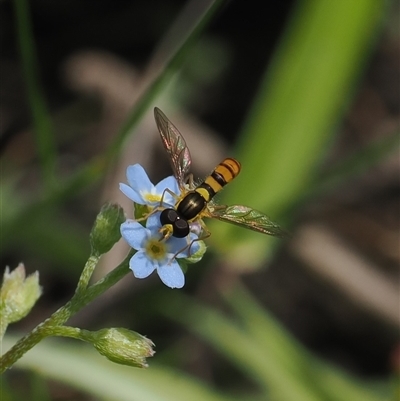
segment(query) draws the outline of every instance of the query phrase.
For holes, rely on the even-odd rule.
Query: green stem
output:
[[[98,262],[100,258],[100,255],[96,254],[91,254],[91,255],[87,261],[79,279],[77,287],[75,292],[76,294],[80,294],[87,289],[88,285],[89,285],[89,281]]]
[[[93,285],[82,292],[76,293],[69,302],[60,308],[47,319],[25,336],[18,341],[8,352],[1,357],[0,362],[0,373],[3,373],[6,369],[10,367],[25,353],[37,344],[45,337],[49,335],[50,327],[53,331],[55,326],[61,326],[74,314],[96,298],[121,279],[129,272],[129,261],[132,255],[132,250],[127,256],[123,262],[107,275]]]
[[[75,327],[67,326],[57,326],[55,327],[49,327],[45,330],[43,330],[43,336],[46,337],[50,336],[67,337],[72,338],[91,343],[93,339],[93,333],[87,330]]]
[[[43,333],[45,337],[46,336],[50,336],[67,337],[76,339],[90,343],[92,343],[94,337],[93,333],[87,330],[75,327],[67,326],[58,326],[56,327],[52,327]]]
[[[77,339],[82,339],[81,331],[85,332],[87,331],[76,327],[66,326],[58,326],[56,327],[52,327],[48,328],[48,330],[42,332],[45,337],[49,336],[53,336],[66,337]]]
[[[3,338],[5,333],[8,326],[8,322],[4,318],[4,316],[0,316],[0,341]]]

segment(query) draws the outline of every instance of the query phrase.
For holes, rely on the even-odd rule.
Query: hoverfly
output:
[[[210,234],[202,218],[214,218],[262,233],[279,237],[287,236],[285,232],[264,214],[247,206],[239,205],[226,206],[214,204],[213,197],[238,175],[241,167],[239,162],[232,158],[225,158],[204,181],[196,186],[193,181],[193,177],[189,172],[191,164],[190,152],[182,135],[160,109],[155,108],[154,113],[157,126],[161,136],[162,142],[170,160],[173,172],[181,192],[179,196],[167,190],[177,200],[174,208],[163,208],[160,216],[162,239],[166,239],[172,236],[179,238],[186,237],[192,231],[196,232],[201,240],[207,238]]]

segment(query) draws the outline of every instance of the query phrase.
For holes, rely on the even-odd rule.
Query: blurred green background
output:
[[[155,277],[142,281],[129,276],[75,316],[68,324],[91,330],[117,326],[130,328],[154,340],[157,352],[147,370],[122,367],[103,359],[85,343],[46,340],[23,357],[17,367],[1,377],[1,396],[8,400],[78,400],[397,400],[400,363],[398,283],[399,273],[399,2],[342,0],[331,2],[315,0],[266,2],[261,10],[259,2],[137,1],[74,1],[54,2],[17,0],[0,3],[1,57],[1,265],[13,268],[22,260],[28,272],[39,270],[44,294],[28,317],[9,328],[3,351],[70,298],[89,252],[89,231],[104,201],[120,202],[130,217],[133,207],[117,189],[129,164],[142,163],[155,183],[172,172],[155,128],[152,107],[160,107],[184,135],[192,154],[194,177],[205,177],[224,156],[235,156],[242,162],[242,174],[217,198],[224,204],[246,204],[264,212],[292,233],[287,239],[278,240],[218,222],[211,222],[207,253],[202,262],[189,267],[184,290],[169,290]],[[98,280],[125,257],[127,250],[122,242],[104,257],[95,274]]]

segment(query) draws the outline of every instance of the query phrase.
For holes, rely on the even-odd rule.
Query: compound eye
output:
[[[174,223],[173,226],[173,236],[177,238],[183,238],[189,235],[190,230],[189,225],[189,224],[186,220],[178,218]]]
[[[173,224],[178,218],[178,214],[175,209],[169,208],[170,209],[165,209],[161,212],[160,217],[161,226],[162,225]]]

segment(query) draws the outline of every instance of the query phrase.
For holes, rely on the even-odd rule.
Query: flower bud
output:
[[[153,342],[149,339],[133,331],[123,328],[107,328],[95,332],[91,332],[91,337],[89,341],[94,345],[98,352],[106,357],[110,360],[116,363],[130,366],[141,367],[147,367],[146,358],[154,355]]]
[[[103,254],[109,251],[112,247],[121,237],[120,230],[120,226],[125,220],[124,211],[120,205],[107,203],[102,208],[100,212],[97,216],[93,227],[90,236],[91,247],[93,252],[99,255]]]
[[[39,282],[39,274],[37,271],[26,278],[25,268],[22,263],[10,273],[7,266],[4,273],[2,286],[0,290],[0,314],[3,324],[9,324],[20,320],[28,314],[40,296],[42,292]]]
[[[196,263],[200,261],[204,255],[207,249],[207,248],[204,241],[200,240],[201,241],[197,241],[199,248],[196,253],[190,254],[190,256],[184,259],[186,262],[191,263]]]

